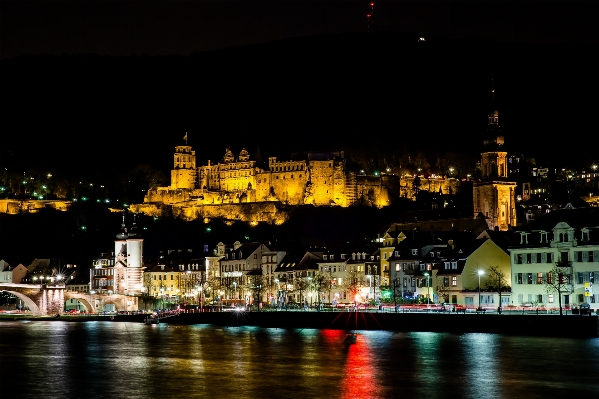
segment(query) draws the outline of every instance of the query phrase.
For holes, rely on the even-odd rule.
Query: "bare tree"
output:
[[[309,285],[308,282],[305,277],[299,277],[295,279],[293,287],[295,291],[299,291],[301,302],[302,300],[302,306],[305,305],[304,297],[303,296],[303,292],[307,290]]]
[[[560,315],[563,315],[562,304],[562,294],[568,295],[574,292],[574,271],[572,266],[572,262],[565,260],[560,260],[555,263],[552,269],[546,274],[544,279],[545,289],[548,294],[556,294],[558,297]]]
[[[498,266],[492,266],[487,269],[487,274],[488,276],[486,285],[488,290],[499,293],[498,294],[499,301],[498,306],[498,313],[501,314],[501,302],[502,292],[508,291],[509,287],[510,288],[505,274],[501,270]]]
[[[266,277],[262,275],[253,275],[248,277],[246,289],[251,292],[254,304],[258,304],[258,309],[260,309],[259,303],[263,302],[262,301],[262,297],[263,293],[267,288],[268,282]]]
[[[313,278],[313,285],[317,292],[318,298],[318,304],[322,303],[324,294],[324,292],[328,291],[330,293],[332,286],[331,282],[332,278],[332,272],[330,276],[321,272],[316,272]]]
[[[351,296],[356,305],[356,297],[359,292],[364,285],[364,281],[359,273],[355,271],[347,271],[347,277],[343,279],[343,283],[342,286],[345,292],[348,292]]]
[[[443,304],[444,303],[448,303],[449,301],[449,293],[451,292],[449,284],[449,277],[439,276],[438,275],[435,290],[439,298],[440,301],[442,297]]]

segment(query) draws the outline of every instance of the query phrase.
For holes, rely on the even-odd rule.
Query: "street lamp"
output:
[[[481,276],[485,274],[484,270],[478,270],[477,275],[478,273],[478,301],[479,305],[478,310],[482,310],[481,303],[481,291],[480,280]]]
[[[428,272],[424,272],[423,275],[427,277],[427,297],[427,305],[430,305],[430,275]]]
[[[235,298],[237,294],[236,293],[237,282],[234,281],[233,283],[234,287],[233,303],[233,307],[235,304]]]

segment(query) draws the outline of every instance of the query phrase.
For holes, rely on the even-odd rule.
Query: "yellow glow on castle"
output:
[[[196,166],[196,154],[189,145],[175,146],[174,160],[170,186],[150,189],[145,197],[144,204],[133,205],[131,210],[159,216],[164,205],[172,206],[175,215],[186,219],[207,218],[219,218],[245,221],[254,224],[263,221],[280,224],[289,218],[287,212],[281,210],[281,206],[294,206],[303,205],[348,207],[357,204],[381,207],[389,205],[399,194],[399,179],[395,176],[358,176],[346,170],[344,152],[318,153],[306,153],[300,159],[280,161],[275,157],[269,157],[265,170],[252,160],[247,150],[243,148],[237,156],[227,147],[221,162],[213,163],[209,161],[203,166]]]

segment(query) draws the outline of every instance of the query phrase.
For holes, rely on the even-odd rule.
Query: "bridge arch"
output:
[[[34,316],[40,316],[44,314],[42,312],[36,303],[28,296],[17,291],[13,291],[5,289],[0,288],[0,292],[1,291],[7,292],[22,300],[26,307],[29,308]]]

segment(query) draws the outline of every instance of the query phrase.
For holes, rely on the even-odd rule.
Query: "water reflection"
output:
[[[18,370],[18,379],[7,373],[0,373],[0,384],[6,388],[18,383],[21,398],[103,397],[110,398],[202,398],[206,397],[231,398],[390,398],[395,397],[457,398],[568,397],[579,396],[594,397],[599,390],[599,381],[595,377],[599,372],[599,339],[578,340],[503,336],[488,334],[405,333],[359,331],[355,343],[347,340],[348,332],[335,330],[302,330],[264,329],[252,327],[220,328],[209,326],[178,326],[106,322],[66,323],[57,321],[28,323],[0,322],[0,358],[6,370]]]

